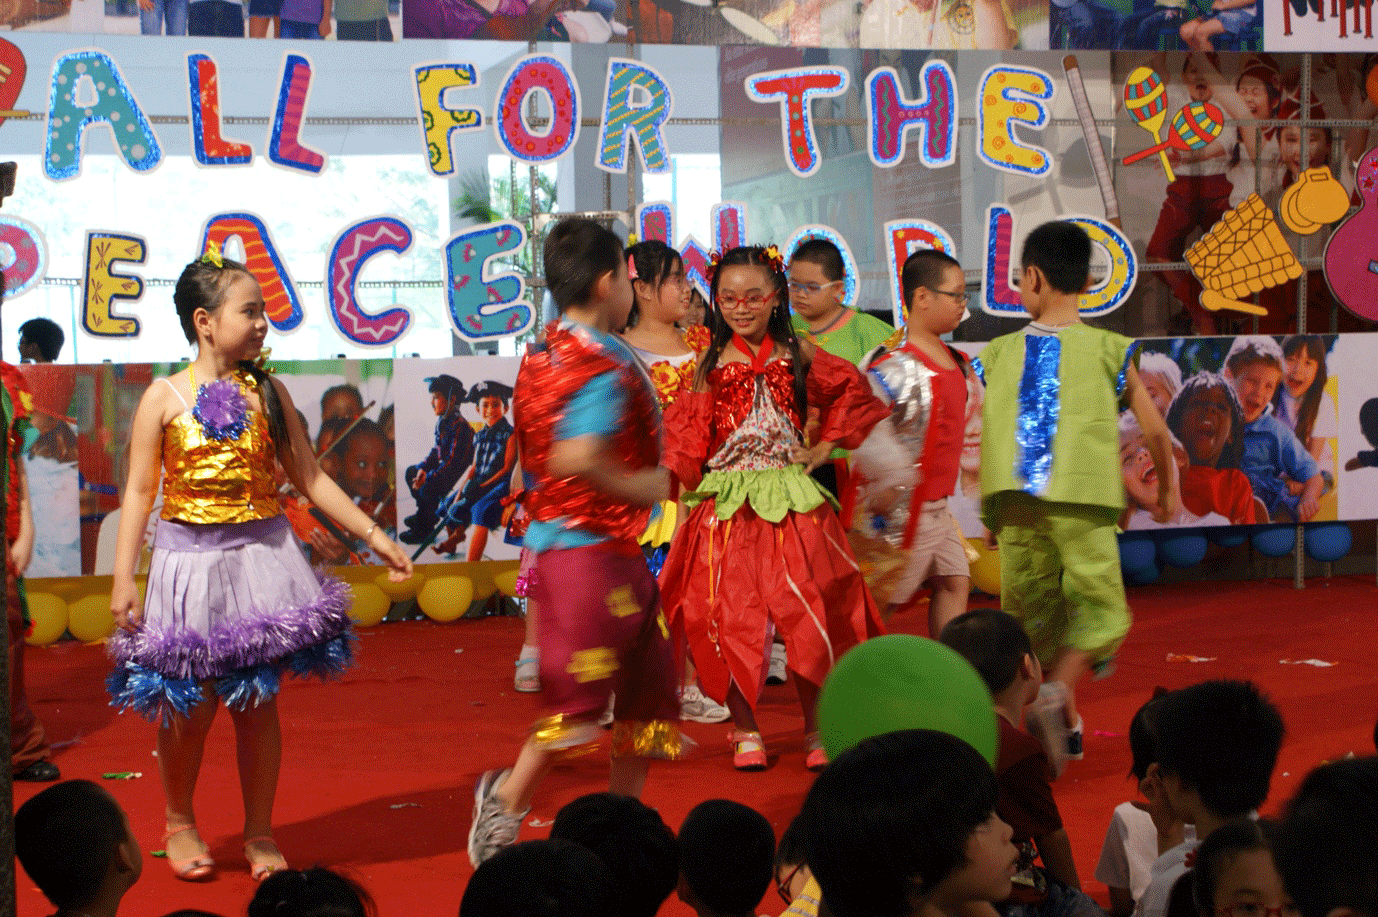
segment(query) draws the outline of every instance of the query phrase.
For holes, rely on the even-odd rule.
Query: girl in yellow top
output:
[[[267,330],[263,292],[244,266],[211,251],[182,271],[173,297],[185,335],[199,350],[188,370],[151,384],[136,410],[130,438],[131,464],[118,533],[111,603],[118,628],[109,645],[116,666],[108,682],[114,703],[160,719],[158,757],[166,799],[168,861],[179,879],[210,879],[216,867],[195,827],[192,799],[206,736],[221,702],[228,708],[235,728],[245,812],[245,853],[255,880],[287,865],[269,833],[281,755],[281,732],[275,700],[282,674],[336,676],[351,663],[349,593],[343,582],[316,576],[296,543],[276,497],[275,468],[279,461],[299,491],[386,560],[398,581],[411,575],[408,557],[319,468],[287,390],[256,365]],[[164,501],[144,598],[133,579],[143,532],[158,489],[160,465]]]

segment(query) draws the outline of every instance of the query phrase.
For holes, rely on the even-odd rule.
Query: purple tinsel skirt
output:
[[[202,698],[202,683],[210,681],[221,701],[233,709],[246,710],[277,695],[282,674],[328,678],[342,674],[352,660],[349,586],[313,570],[298,546],[284,515],[261,521],[214,525],[195,525],[159,520],[148,577],[143,622],[137,633],[117,629],[108,646],[116,666],[107,683],[115,705],[135,710],[151,718],[184,715]]]

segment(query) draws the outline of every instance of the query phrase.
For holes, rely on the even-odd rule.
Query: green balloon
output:
[[[895,634],[873,638],[852,649],[837,663],[822,687],[818,707],[819,732],[831,760],[864,739],[894,731],[920,728],[944,732],[966,741],[995,767],[998,746],[998,731],[992,699],[984,682],[968,661],[952,649],[933,640],[912,635]]]

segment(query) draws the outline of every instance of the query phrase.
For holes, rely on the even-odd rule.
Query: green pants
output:
[[[1001,562],[1001,598],[1003,610],[1022,620],[1041,663],[1049,666],[1060,649],[1069,648],[1086,652],[1095,668],[1109,662],[1129,631],[1131,620],[1121,576],[1116,530],[1117,510],[1106,507],[1046,501],[1018,492],[1009,491],[994,495],[987,516],[998,539]]]

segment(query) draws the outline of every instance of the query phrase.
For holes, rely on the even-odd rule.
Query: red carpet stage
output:
[[[293,865],[323,864],[345,869],[373,891],[382,917],[453,917],[471,871],[464,850],[474,780],[481,771],[510,762],[537,707],[537,698],[512,691],[513,660],[522,637],[519,619],[491,619],[440,625],[425,621],[378,626],[361,635],[360,664],[342,684],[291,684],[282,701],[286,751],[277,807],[277,840]],[[1372,578],[1312,579],[1304,592],[1287,581],[1155,586],[1130,591],[1137,621],[1112,676],[1082,691],[1087,753],[1055,787],[1086,888],[1104,903],[1104,888],[1090,879],[1112,808],[1133,794],[1125,732],[1130,717],[1156,684],[1174,688],[1211,677],[1251,678],[1263,685],[1281,707],[1289,730],[1267,811],[1275,811],[1310,766],[1347,752],[1370,753],[1378,702],[1378,617]],[[66,643],[28,651],[30,692],[65,776],[101,780],[124,806],[145,852],[160,849],[163,824],[153,726],[107,707],[102,685],[108,666],[102,647]],[[643,797],[675,828],[695,803],[725,795],[765,812],[779,833],[793,816],[812,777],[803,769],[804,741],[791,687],[768,688],[761,717],[773,764],[764,774],[733,771],[723,726],[687,725],[701,747],[687,761],[654,766]],[[197,799],[200,825],[222,870],[218,879],[202,886],[178,882],[162,860],[146,857],[143,878],[126,899],[122,914],[153,917],[184,906],[241,916],[254,888],[239,847],[241,814],[229,718],[221,716],[211,736]],[[580,794],[606,788],[606,760],[595,754],[560,767],[542,790],[522,837],[542,837],[559,807]],[[19,917],[41,917],[52,910],[21,871],[18,882]],[[914,614],[892,621],[893,629],[919,632],[925,625]],[[691,912],[672,897],[661,913],[681,917]],[[784,908],[771,891],[761,913],[777,914]],[[142,772],[137,779],[102,781],[103,773]],[[17,785],[18,804],[38,789]]]

